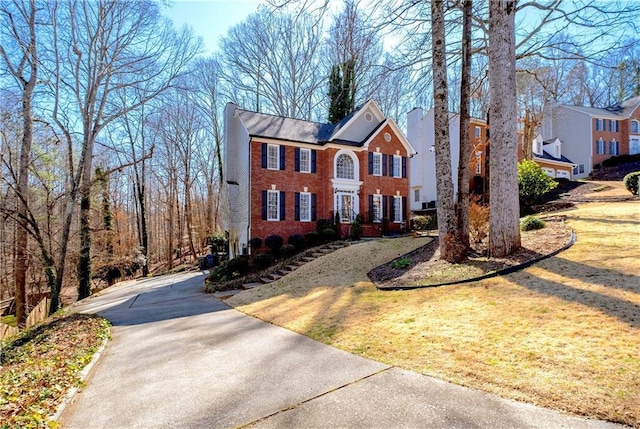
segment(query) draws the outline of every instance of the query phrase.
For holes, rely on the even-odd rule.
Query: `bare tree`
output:
[[[267,9],[261,9],[231,29],[221,41],[224,78],[235,93],[227,95],[239,103],[257,110],[300,119],[312,119],[317,113],[317,108],[324,99],[323,91],[328,69],[326,64],[320,60],[319,51],[322,40],[322,26],[319,18],[305,13],[294,14],[281,10],[271,11]]]
[[[28,264],[28,232],[24,222],[27,218],[28,212],[29,188],[29,170],[31,161],[31,148],[33,140],[33,96],[38,80],[38,54],[37,33],[36,28],[38,15],[38,8],[35,0],[30,0],[26,3],[15,0],[0,5],[0,13],[5,31],[1,32],[6,36],[0,46],[0,57],[20,88],[21,95],[22,137],[17,181],[15,190],[18,198],[17,218],[20,219],[16,233],[14,280],[16,293],[15,307],[18,324],[23,326],[27,316],[26,289],[26,279]],[[5,45],[5,41],[11,43],[11,47]]]
[[[62,282],[74,205],[76,195],[80,195],[81,254],[78,264],[79,285],[78,296],[82,299],[90,294],[91,241],[89,222],[91,199],[91,170],[94,144],[101,131],[124,114],[138,108],[173,86],[176,78],[198,51],[199,47],[188,30],[176,35],[170,22],[161,17],[157,5],[147,0],[133,2],[104,0],[93,2],[68,0],[57,12],[54,28],[55,52],[54,72],[55,80],[53,84],[55,101],[53,117],[65,136],[71,157],[76,129],[73,120],[80,117],[81,150],[77,165],[70,157],[69,166],[72,176],[60,254],[56,266],[59,288]],[[137,87],[139,97],[126,105],[120,105],[118,93]],[[75,117],[63,115],[62,109],[71,111]],[[59,304],[52,301],[52,310]]]
[[[515,40],[514,21],[517,1],[491,0],[489,4],[489,74],[490,96],[491,144],[490,167],[490,217],[489,252],[492,257],[500,257],[508,255],[520,247],[518,186],[517,177],[516,114],[517,108],[515,74]]]

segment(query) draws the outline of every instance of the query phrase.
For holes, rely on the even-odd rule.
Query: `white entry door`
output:
[[[355,218],[356,213],[357,201],[356,203],[357,194],[350,192],[338,192],[336,194],[335,205],[334,210],[339,214],[341,223],[351,223]]]

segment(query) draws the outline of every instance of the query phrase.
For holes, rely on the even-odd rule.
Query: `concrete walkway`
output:
[[[598,421],[586,420],[507,400],[355,356],[237,312],[215,298],[202,292],[203,275],[192,273],[137,281],[113,287],[76,305],[78,311],[101,314],[113,322],[112,339],[88,378],[86,387],[78,393],[61,416],[63,428],[161,428],[306,427],[391,428],[395,427],[446,428],[524,428],[533,427],[556,428],[617,428],[621,426]]]

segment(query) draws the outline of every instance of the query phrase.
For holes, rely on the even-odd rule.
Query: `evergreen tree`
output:
[[[329,89],[328,94],[330,101],[328,115],[328,123],[335,123],[341,120],[349,114],[354,108],[355,95],[353,93],[355,74],[355,58],[344,63],[332,66],[329,78]]]

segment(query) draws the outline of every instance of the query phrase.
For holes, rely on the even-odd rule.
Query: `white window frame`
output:
[[[403,223],[402,214],[402,196],[393,196],[394,200],[393,208],[394,212],[394,223]]]
[[[393,160],[394,158],[393,165],[393,177],[396,178],[400,178],[402,175],[402,157],[398,155],[393,155]]]
[[[274,190],[267,190],[267,203],[266,201],[267,209],[267,221],[280,221],[280,191]],[[275,208],[273,205],[275,202]]]
[[[270,170],[280,170],[280,145],[267,144],[267,168]]]
[[[381,223],[383,218],[383,196],[380,194],[374,194],[373,197],[372,211],[373,211],[372,215],[372,219],[373,223]]]
[[[481,157],[482,153],[478,151],[475,155],[475,174],[479,174],[478,175],[482,174],[482,161]]]
[[[607,146],[606,142],[602,139],[600,139],[596,141],[596,154],[598,155],[602,155],[606,154],[607,150]]]
[[[619,154],[619,141],[618,143],[615,139],[609,142],[609,155],[616,156],[620,155]],[[611,148],[612,144],[613,146],[614,150],[613,152],[615,153],[612,153]]]
[[[481,136],[481,127],[477,126],[475,126],[474,134],[476,139],[479,139]]]
[[[605,131],[605,119],[600,118],[596,118],[596,131]]]
[[[311,222],[311,193],[307,192],[300,192],[299,197],[299,217],[301,222]]]
[[[373,167],[372,172],[374,176],[382,176],[382,153],[373,152]]]
[[[414,192],[414,202],[420,202],[420,191],[419,189],[415,189]]]
[[[299,157],[299,171],[303,173],[311,173],[311,149],[305,148],[300,148]]]
[[[640,121],[636,120],[631,120],[630,127],[630,133],[633,134],[640,134]]]

